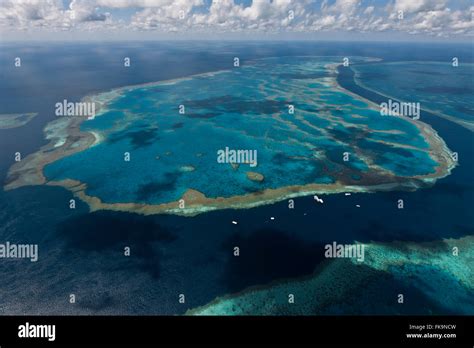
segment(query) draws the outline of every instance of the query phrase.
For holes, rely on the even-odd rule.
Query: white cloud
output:
[[[472,8],[458,9],[453,10],[448,7],[448,0],[391,0],[379,5],[375,2],[370,6],[364,6],[360,0],[253,0],[248,7],[230,0],[218,0],[207,6],[205,0],[72,0],[66,8],[61,0],[0,0],[0,29],[13,31],[37,29],[50,30],[150,30],[164,33],[171,32],[208,32],[212,33],[241,32],[274,32],[350,31],[367,32],[392,31],[440,36],[463,35],[472,35],[474,30],[471,16]],[[119,19],[114,16],[116,11],[133,8],[134,12],[128,20]],[[403,20],[398,19],[397,14],[399,10],[404,12]]]
[[[60,0],[3,0],[0,4],[0,25],[13,28],[24,29],[30,25],[37,26],[49,26],[53,23],[60,21],[63,15],[62,10],[62,4]]]
[[[422,11],[438,10],[443,9],[446,5],[446,0],[396,0],[394,5],[394,9],[403,11],[407,13],[414,13]]]
[[[369,14],[373,13],[374,9],[374,6],[368,6],[364,11],[363,13],[367,15],[371,15]]]

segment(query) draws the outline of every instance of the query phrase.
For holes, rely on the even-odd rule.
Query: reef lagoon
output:
[[[92,211],[103,209],[144,213],[171,213],[191,215],[210,210],[230,208],[247,208],[304,195],[401,189],[411,190],[428,185],[447,175],[456,164],[446,144],[429,125],[403,115],[382,116],[377,105],[342,88],[337,82],[337,67],[342,64],[343,57],[281,57],[252,60],[232,69],[196,75],[184,78],[116,89],[84,98],[86,102],[98,104],[100,111],[92,118],[60,118],[46,126],[47,137],[51,142],[41,150],[11,168],[6,188],[11,189],[36,182],[64,186],[90,205]],[[218,153],[228,148],[255,152],[255,163],[239,163],[234,160],[219,164]],[[354,62],[364,62],[372,59],[355,57]]]
[[[0,174],[6,186],[0,192],[0,233],[2,242],[38,244],[38,261],[8,260],[0,263],[0,314],[82,315],[283,314],[317,315],[322,314],[473,314],[472,251],[474,191],[474,140],[472,130],[456,121],[467,119],[473,103],[459,89],[439,90],[437,73],[445,86],[457,86],[463,72],[472,77],[472,45],[455,44],[268,42],[175,42],[171,43],[59,44],[1,45],[0,63],[6,67],[3,72],[0,114],[13,115],[38,113],[30,122],[16,128],[0,129]],[[388,98],[417,102],[432,87],[436,90],[434,104],[421,103],[420,120],[380,115],[377,107]],[[53,106],[64,98],[74,102],[93,99],[98,105],[96,118],[56,117]],[[365,262],[324,258],[324,245],[334,243],[360,243],[366,246]],[[218,163],[217,150],[226,148],[258,149],[257,165]],[[400,80],[384,86],[363,72],[379,69],[382,64],[399,64],[403,69],[388,70],[387,81]],[[178,208],[179,199],[191,190],[197,201],[186,200],[185,209]],[[406,86],[414,74],[428,76],[415,86]],[[449,74],[453,56],[459,57],[459,73]],[[132,56],[134,64],[126,71],[119,57]],[[22,56],[23,69],[10,66],[16,56]],[[131,247],[132,257],[123,257],[124,246]],[[405,294],[405,304],[396,303],[398,293]],[[295,295],[294,305],[288,306],[289,291]],[[350,57],[350,67],[342,66],[342,57]],[[242,250],[238,259],[233,254],[236,244]],[[76,304],[68,303],[70,293],[76,294]],[[178,294],[186,294],[186,304],[179,303]],[[233,67],[234,57],[240,57],[240,67]],[[22,160],[16,163],[14,153],[21,152]],[[124,162],[124,152],[130,152],[131,160]],[[452,152],[458,153],[458,162],[452,162]],[[75,209],[69,209],[72,198],[76,199]],[[289,115],[289,104],[294,105],[295,113]],[[459,248],[459,256],[453,256],[453,247]],[[351,161],[342,160],[348,150]],[[294,209],[285,197],[293,197]],[[402,198],[405,209],[396,207]],[[181,103],[187,112],[178,113]],[[410,94],[401,94],[406,87]]]

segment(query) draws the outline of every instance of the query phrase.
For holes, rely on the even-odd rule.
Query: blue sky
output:
[[[427,40],[472,41],[474,32],[473,12],[474,4],[473,0],[0,0],[0,39],[5,40],[33,40],[37,39],[64,40],[91,40],[180,39],[269,39],[362,40]]]

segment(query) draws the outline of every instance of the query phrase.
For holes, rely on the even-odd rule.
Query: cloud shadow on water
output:
[[[122,255],[126,246],[130,247],[133,257],[129,267],[148,273],[152,278],[160,278],[161,251],[160,247],[174,241],[178,238],[175,234],[159,225],[153,217],[144,217],[136,214],[107,212],[100,211],[70,218],[59,225],[57,231],[57,236],[65,241],[67,250],[73,249],[79,252],[109,254]],[[126,269],[126,265],[106,262],[104,260],[104,270],[113,271],[122,271]]]
[[[247,236],[236,234],[229,237],[222,245],[223,249],[229,250],[225,270],[221,278],[230,292],[236,292],[250,286],[265,284],[277,279],[297,277],[313,273],[316,265],[324,259],[324,245],[301,240],[294,237],[289,233],[275,229],[265,228],[256,231]],[[234,256],[233,249],[237,245],[240,249],[240,256]]]

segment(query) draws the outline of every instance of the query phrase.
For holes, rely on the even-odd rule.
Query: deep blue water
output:
[[[295,200],[295,209],[289,210],[286,202],[248,210],[225,210],[188,218],[172,216],[153,216],[108,212],[88,213],[87,205],[80,203],[74,211],[67,208],[71,194],[62,188],[30,187],[0,193],[0,241],[39,243],[41,261],[1,261],[0,266],[0,313],[114,313],[121,314],[180,313],[227,293],[239,291],[248,286],[267,283],[272,280],[309,274],[321,259],[323,244],[334,241],[388,241],[395,240],[426,241],[474,234],[472,211],[474,204],[473,180],[473,134],[460,126],[427,113],[422,113],[422,120],[435,128],[453,151],[459,152],[460,164],[449,177],[439,181],[434,187],[416,191],[326,196],[322,206],[309,197]],[[472,46],[404,44],[285,43],[259,44],[172,43],[148,44],[44,45],[6,47],[0,51],[0,66],[20,54],[23,58],[24,70],[2,67],[0,79],[0,113],[39,112],[38,117],[24,127],[0,132],[0,177],[4,177],[15,152],[30,153],[44,143],[42,127],[53,118],[52,101],[65,99],[78,100],[86,94],[120,86],[178,77],[200,72],[219,70],[228,66],[234,56],[240,56],[242,60],[276,55],[306,55],[371,56],[394,60],[450,60],[454,54],[472,63]],[[344,86],[378,103],[377,95],[351,84],[350,70],[339,79]],[[132,56],[132,69],[123,71],[122,56]],[[234,244],[242,247],[239,262],[231,255]],[[132,246],[132,258],[122,256],[123,246]],[[67,302],[69,293],[76,293],[78,300],[74,306]],[[179,304],[177,298],[180,293],[186,294],[186,305]],[[405,202],[405,209],[400,210],[395,206],[401,197]],[[230,224],[237,219],[238,225]]]
[[[455,67],[448,62],[427,62],[397,62],[388,63],[382,62],[375,64],[356,64],[352,66],[361,76],[363,85],[387,95],[395,96],[404,101],[410,100],[415,97],[422,107],[448,114],[456,119],[473,122],[474,112],[472,105],[474,65],[463,62]]]

